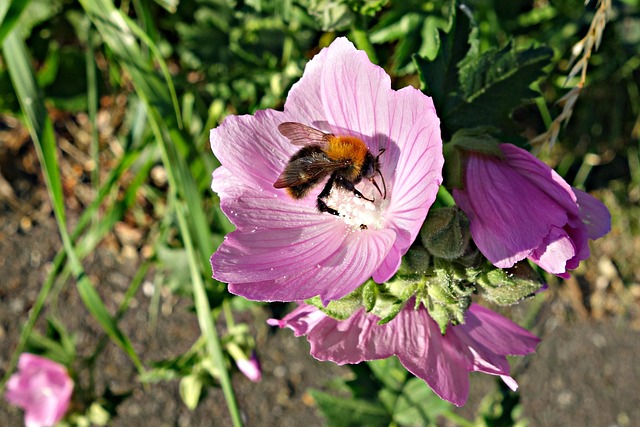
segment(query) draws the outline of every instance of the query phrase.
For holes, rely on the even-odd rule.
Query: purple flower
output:
[[[302,78],[292,87],[282,112],[271,110],[258,111],[255,115],[231,116],[211,132],[211,147],[222,166],[213,172],[212,189],[219,194],[221,209],[236,226],[211,259],[214,279],[229,283],[230,292],[253,300],[278,301],[302,300],[319,295],[325,302],[345,296],[371,277],[378,282],[386,281],[397,271],[402,256],[413,242],[435,198],[442,176],[443,155],[438,119],[431,99],[412,87],[392,91],[389,77],[383,69],[370,63],[365,53],[357,50],[346,38],[339,38],[307,64]],[[384,150],[379,159],[387,190],[385,199],[366,178],[356,188],[374,203],[355,196],[353,192],[334,186],[326,201],[340,216],[319,212],[316,200],[324,185],[320,182],[304,198],[296,200],[283,189],[275,189],[274,185],[290,159],[300,148],[279,132],[278,126],[285,122],[297,122],[341,137],[354,136],[362,140],[374,157]]]
[[[445,336],[441,334],[439,327],[421,304],[416,311],[413,297],[394,319],[383,325],[378,324],[378,317],[361,309],[346,320],[340,321],[327,316],[313,306],[302,304],[282,320],[268,319],[270,325],[291,328],[296,336],[306,335],[311,345],[311,353],[316,359],[335,362],[340,365],[387,358],[395,354],[407,370],[425,381],[440,398],[459,406],[466,402],[469,390],[468,372],[477,371],[500,376],[511,389],[517,389],[517,383],[509,375],[509,365],[505,355],[525,355],[534,351],[539,339],[507,319],[477,304],[472,304],[466,313],[465,323],[448,327]]]
[[[262,375],[261,369],[260,362],[255,352],[252,352],[251,359],[240,359],[236,360],[236,364],[238,368],[247,378],[256,383],[261,381]]]
[[[476,153],[467,154],[464,176],[464,189],[454,189],[454,197],[456,202],[469,218],[472,238],[480,250],[496,267],[507,268],[527,257],[546,271],[564,278],[569,277],[568,270],[576,268],[582,260],[589,257],[588,239],[596,239],[603,236],[610,230],[611,218],[607,208],[595,198],[572,187],[552,169],[527,151],[509,144],[501,144],[500,149],[504,155],[503,159]]]
[[[24,352],[20,357],[18,364],[18,372],[11,376],[7,384],[6,398],[10,403],[25,409],[25,427],[39,427],[52,426],[62,419],[68,408],[74,385],[65,367],[46,358]]]

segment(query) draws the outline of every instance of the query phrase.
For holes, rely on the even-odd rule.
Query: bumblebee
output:
[[[364,142],[359,138],[351,136],[338,136],[295,122],[283,122],[278,127],[279,132],[293,144],[303,147],[292,156],[284,170],[273,185],[276,188],[286,188],[288,193],[295,199],[300,199],[306,196],[310,190],[319,184],[328,176],[330,177],[317,197],[317,207],[320,212],[325,212],[339,216],[339,212],[326,204],[324,200],[328,196],[334,186],[343,188],[353,193],[358,197],[371,202],[375,201],[366,197],[354,187],[363,179],[367,179],[372,183],[385,200],[387,191],[384,177],[380,171],[379,160],[380,155],[384,153],[385,149],[381,149],[378,155],[374,157]],[[375,179],[375,175],[380,175],[384,190],[383,194]]]

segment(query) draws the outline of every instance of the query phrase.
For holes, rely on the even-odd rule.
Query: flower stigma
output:
[[[352,231],[368,229],[379,229],[383,228],[384,222],[383,214],[388,202],[381,197],[372,185],[366,184],[365,190],[360,190],[366,197],[375,201],[372,202],[359,197],[349,190],[334,186],[331,190],[330,194],[324,200],[327,206],[339,212],[339,216],[346,224],[352,228]]]

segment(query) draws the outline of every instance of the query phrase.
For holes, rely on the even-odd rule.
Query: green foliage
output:
[[[511,129],[510,113],[525,100],[537,96],[529,87],[539,78],[552,56],[552,50],[542,47],[534,47],[526,49],[518,49],[512,42],[500,49],[493,48],[482,52],[477,50],[478,42],[475,28],[466,8],[461,8],[456,15],[454,24],[448,33],[441,32],[441,52],[434,61],[417,55],[415,59],[427,94],[432,96],[442,122],[445,138],[450,138],[452,134],[461,129],[482,126],[491,126],[505,130],[508,134]]]
[[[452,411],[453,406],[436,396],[424,381],[409,375],[396,357],[370,362],[351,367],[356,375],[353,381],[340,382],[340,390],[351,395],[349,399],[344,397],[312,389],[310,393],[327,420],[328,425],[340,427],[347,426],[386,426],[390,425],[409,426],[435,426],[439,417],[455,418]]]
[[[370,38],[372,43],[380,44],[393,42],[397,43],[392,57],[392,68],[395,73],[401,75],[415,72],[415,66],[412,60],[412,55],[416,54],[433,60],[439,51],[441,40],[439,30],[448,31],[451,25],[451,20],[455,15],[455,0],[446,0],[431,2],[426,2],[412,0],[408,1],[398,2],[397,6],[384,13],[372,28]]]
[[[40,355],[68,367],[72,365],[76,357],[76,338],[69,334],[62,323],[54,318],[50,317],[46,319],[47,321],[47,327],[44,336],[36,332],[29,335],[25,350],[27,352]]]

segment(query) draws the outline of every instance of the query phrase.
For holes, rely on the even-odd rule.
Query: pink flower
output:
[[[250,359],[240,359],[236,360],[236,364],[238,368],[247,378],[256,383],[261,381],[262,375],[261,369],[260,362],[255,352],[253,352]]]
[[[211,147],[222,166],[213,172],[212,189],[219,194],[221,208],[238,229],[228,235],[211,260],[214,279],[229,283],[230,292],[253,300],[278,301],[301,300],[320,295],[324,302],[345,296],[371,277],[378,282],[386,281],[397,271],[401,258],[415,239],[441,184],[443,159],[439,123],[432,100],[413,87],[392,91],[389,77],[383,69],[370,63],[365,53],[357,50],[346,38],[339,38],[307,64],[303,76],[292,88],[282,112],[271,110],[258,111],[255,115],[231,116],[211,132]],[[285,122],[296,122],[339,136],[355,136],[364,142],[374,157],[384,150],[379,159],[387,190],[385,199],[366,178],[356,188],[374,203],[357,197],[351,192],[334,186],[326,200],[341,216],[318,212],[315,201],[325,185],[321,183],[311,189],[306,197],[296,200],[283,189],[275,189],[274,185],[290,159],[300,148],[279,132],[278,126]]]
[[[475,153],[468,154],[464,179],[464,189],[454,189],[454,197],[456,202],[469,218],[472,238],[482,253],[497,267],[506,268],[527,257],[546,271],[564,278],[570,277],[566,271],[577,267],[580,261],[589,257],[588,239],[596,239],[606,234],[610,229],[611,217],[606,207],[595,198],[570,186],[552,169],[527,151],[509,144],[501,144],[500,149],[504,155],[503,159]]]
[[[469,390],[468,372],[477,371],[500,376],[509,387],[515,390],[518,384],[509,375],[509,365],[505,355],[525,355],[534,351],[539,339],[505,318],[477,304],[472,304],[466,313],[465,324],[448,327],[444,337],[440,332],[439,327],[422,305],[415,311],[413,297],[394,319],[384,325],[378,325],[378,317],[361,309],[346,320],[340,321],[327,316],[313,306],[302,304],[282,320],[268,319],[270,325],[291,328],[296,336],[306,335],[311,345],[311,353],[316,359],[335,362],[340,365],[387,358],[395,354],[408,371],[425,381],[440,398],[459,406],[466,402]]]
[[[10,403],[25,409],[25,427],[39,427],[52,426],[62,419],[68,408],[74,385],[65,367],[46,358],[24,352],[20,357],[18,364],[18,372],[11,376],[7,384],[6,398]]]

